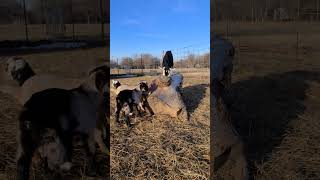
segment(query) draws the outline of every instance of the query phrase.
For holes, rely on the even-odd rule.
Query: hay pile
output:
[[[189,77],[185,79],[182,98],[190,115],[190,121],[178,121],[174,118],[167,115],[157,115],[154,117],[131,118],[135,125],[130,130],[123,124],[118,127],[113,116],[111,118],[111,179],[209,179],[209,127],[210,123],[209,118],[209,97],[210,95],[208,85],[209,74],[202,73],[205,78],[187,74],[182,74]],[[141,80],[152,81],[154,77],[144,77],[130,78],[122,79],[123,84],[133,85]],[[115,101],[115,94],[111,92],[111,112],[114,113]]]
[[[153,91],[151,95],[148,99],[149,103],[155,114],[163,114],[168,115],[172,117],[178,118],[182,120],[188,120],[188,114],[180,92],[180,90],[182,86],[183,81],[183,77],[181,74],[177,73],[169,77],[164,76],[160,76],[153,80],[150,86],[151,86],[151,90]]]

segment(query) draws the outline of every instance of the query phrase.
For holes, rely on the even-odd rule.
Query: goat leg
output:
[[[137,112],[139,117],[142,117],[142,114],[137,105],[136,104],[133,106]]]
[[[17,163],[17,180],[28,180],[29,178],[29,171],[32,159],[35,149],[35,147],[30,133],[22,130],[22,132],[18,140],[18,144]]]
[[[73,150],[73,135],[71,131],[67,131],[65,132],[60,133],[60,137],[63,145],[66,151],[66,162],[70,162],[71,165]],[[63,170],[67,171],[70,169],[64,169]]]
[[[93,176],[93,177],[97,175],[96,171],[97,169],[94,162],[95,162],[95,158],[96,152],[94,137],[94,132],[90,132],[89,135],[82,135],[85,149],[86,151],[88,162],[88,168],[87,173],[89,176]]]
[[[94,141],[97,142],[97,143],[99,147],[102,152],[109,155],[109,151],[103,139],[103,135],[101,130],[96,129],[95,131],[94,129]]]
[[[148,110],[151,116],[155,115],[154,114],[154,112],[150,106],[147,100],[144,102],[144,105]]]

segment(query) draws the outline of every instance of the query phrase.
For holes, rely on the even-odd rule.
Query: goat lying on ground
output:
[[[119,119],[121,110],[125,111],[124,112],[125,120],[126,123],[130,128],[131,124],[129,118],[133,113],[134,107],[138,113],[139,116],[141,116],[141,113],[138,107],[145,112],[145,108],[147,108],[150,114],[154,116],[154,113],[147,100],[148,92],[148,87],[147,82],[143,81],[139,83],[139,90],[137,89],[126,89],[119,92],[116,97],[116,103],[115,116],[116,122],[120,123],[119,122]],[[121,85],[119,81],[115,85],[119,87]]]
[[[17,179],[28,179],[29,175],[29,168],[34,151],[41,145],[41,139],[45,129],[53,129],[57,134],[65,150],[63,162],[59,167],[63,168],[70,167],[73,148],[72,140],[75,135],[80,134],[84,141],[89,159],[89,166],[92,166],[95,154],[95,144],[97,143],[103,152],[109,153],[102,136],[108,137],[107,132],[109,125],[106,119],[107,111],[106,105],[109,94],[106,90],[108,89],[108,68],[103,66],[97,68],[90,72],[89,77],[77,88],[71,90],[57,89],[49,89],[35,93],[31,97],[25,104],[19,118],[18,148],[17,159]],[[57,163],[62,163],[60,159]],[[59,165],[55,163],[55,167]]]

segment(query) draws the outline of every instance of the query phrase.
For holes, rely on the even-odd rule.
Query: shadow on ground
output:
[[[183,100],[184,102],[187,107],[187,110],[189,114],[192,114],[198,107],[204,97],[206,92],[206,88],[210,87],[209,86],[208,84],[197,84],[199,85],[188,86],[183,88],[183,96],[182,94]]]
[[[233,123],[246,144],[246,149],[249,166],[250,175],[256,174],[255,164],[258,164],[267,159],[269,154],[280,144],[285,134],[289,129],[288,123],[296,118],[305,111],[304,101],[306,97],[306,92],[309,88],[308,81],[320,81],[320,74],[315,72],[301,71],[294,71],[283,73],[270,75],[262,77],[254,77],[250,79],[234,83],[230,94],[231,98],[227,97],[226,101],[230,109]],[[232,103],[229,99],[232,99]]]

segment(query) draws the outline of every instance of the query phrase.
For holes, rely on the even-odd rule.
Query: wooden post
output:
[[[28,43],[29,39],[28,26],[27,18],[26,7],[26,5],[25,0],[23,0],[24,15],[25,27],[25,34],[26,40]]]

